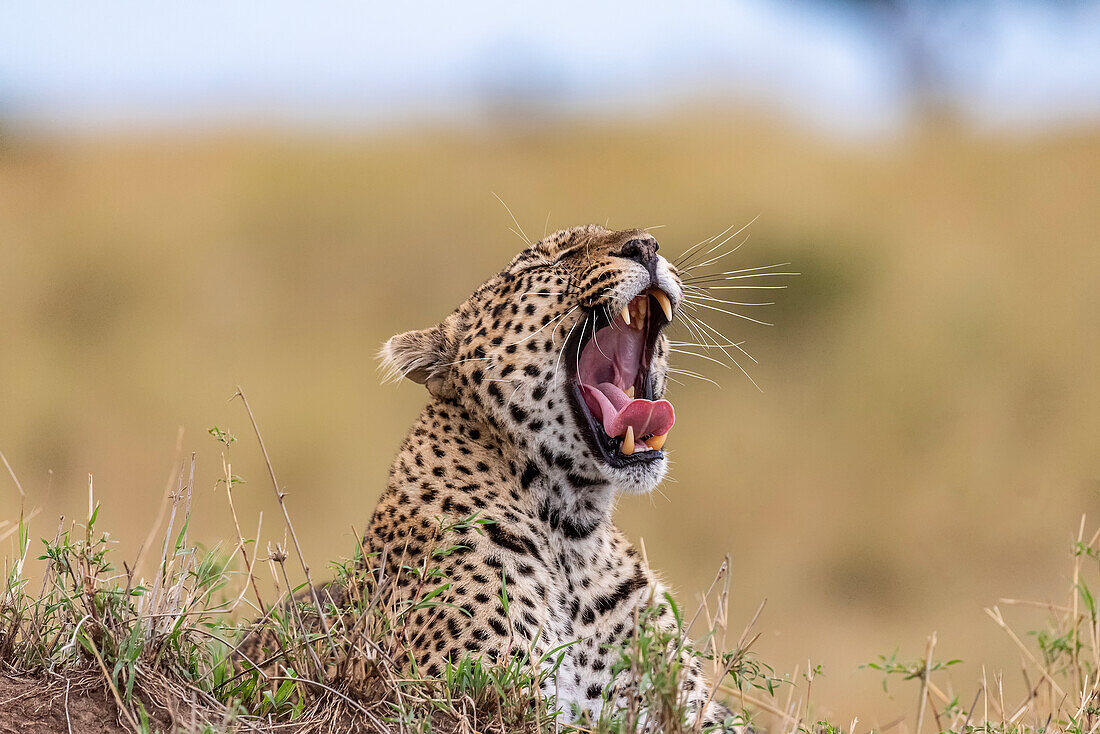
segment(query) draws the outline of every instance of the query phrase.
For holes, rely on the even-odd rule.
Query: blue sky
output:
[[[477,120],[501,94],[537,105],[589,114],[595,109],[627,114],[706,94],[737,103],[774,106],[828,128],[856,130],[889,126],[901,120],[907,107],[896,39],[874,17],[837,2],[683,0],[663,3],[558,1],[544,4],[475,0],[459,3],[287,2],[93,2],[70,0],[0,0],[0,117],[25,124],[65,128],[205,125],[237,120],[367,125],[419,116]],[[993,0],[934,17],[928,37],[944,70],[945,85],[977,123],[999,126],[1029,126],[1100,119],[1100,0],[1049,3]]]

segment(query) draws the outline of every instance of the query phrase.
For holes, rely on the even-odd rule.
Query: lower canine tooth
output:
[[[632,385],[625,391],[628,398],[634,399],[635,395],[635,387]]]
[[[621,453],[625,455],[630,455],[634,453],[634,431],[632,426],[628,426],[621,448]]]
[[[657,450],[663,449],[668,433],[657,436],[654,436],[646,440],[647,445],[652,449]]]

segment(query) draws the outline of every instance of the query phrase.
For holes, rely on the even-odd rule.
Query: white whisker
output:
[[[707,245],[728,233],[735,225],[731,225],[724,230],[716,235],[705,239],[695,244],[682,254],[675,262],[678,269],[685,267],[689,264],[689,256],[701,246]],[[702,254],[704,256],[710,252]]]
[[[692,335],[700,342],[704,342],[708,341],[704,334],[699,331],[697,326],[692,318],[685,312],[681,311],[682,320],[681,321]]]
[[[717,311],[755,323],[766,326],[773,326],[774,324],[756,319],[739,313],[702,303],[698,303],[693,305],[695,305]]]
[[[592,340],[596,344],[597,348],[604,357],[610,361],[613,361],[603,351],[598,342],[596,327],[594,319],[592,324],[593,330]],[[579,354],[580,350],[578,350],[578,360],[579,358]]]
[[[608,320],[613,329],[618,329],[618,325],[615,320],[612,316],[608,307],[605,303],[602,307]]]
[[[750,270],[745,270],[741,271],[733,271],[708,274],[687,280],[696,286],[700,283],[763,277],[790,276],[798,276],[802,274],[795,272],[750,272]],[[780,267],[778,265],[770,267]],[[783,265],[789,265],[788,262]]]
[[[566,343],[567,345],[574,329],[580,324],[584,323],[587,319],[578,319],[570,329],[563,343],[563,347],[559,350],[559,354],[555,364],[553,375],[555,384],[557,381],[557,377],[561,359],[564,353]],[[583,334],[583,328],[582,330],[582,336]]]
[[[732,367],[719,359],[687,350],[682,349],[670,348],[670,351],[674,353],[698,357],[722,366],[727,369],[732,369]]]
[[[674,340],[670,340],[670,345],[677,347],[690,347],[711,349],[711,348],[734,347],[744,344],[744,341],[735,343],[718,344],[690,342]]]
[[[724,340],[728,342],[728,338],[700,319],[695,325],[704,336],[703,341],[711,341],[715,347],[720,349],[723,353],[749,380],[758,390],[762,390],[752,377],[736,358],[729,353],[724,346],[720,346],[717,341],[708,335],[704,329],[708,330],[718,335]],[[730,345],[743,353],[756,364],[756,360],[741,347],[740,344],[735,343]]]
[[[713,334],[729,343],[725,346],[736,349],[750,359],[755,365],[759,362],[741,346],[746,342],[732,342],[721,332],[702,319],[698,319],[699,324]]]
[[[718,348],[733,362],[733,357],[722,346],[718,346],[718,341],[715,339],[703,329],[703,323],[702,319],[694,318],[686,313],[683,314],[685,324],[689,324],[693,327],[692,332],[700,342],[711,344],[713,348]],[[723,336],[724,341],[729,341],[729,340]]]
[[[726,271],[723,271],[717,274],[724,275],[728,275],[761,271],[765,270],[769,270],[773,268],[783,267],[793,264],[788,261],[781,263],[777,263],[766,266],[759,266]]]
[[[694,328],[693,332],[699,341],[705,343],[710,343],[712,348],[717,348],[721,350],[726,357],[732,361],[736,360],[727,352],[725,347],[719,346],[719,342],[706,330],[710,328],[702,318],[692,317],[685,313],[685,323],[691,323]],[[727,342],[730,340],[723,335],[722,339]]]
[[[470,357],[457,360],[450,362],[442,363],[438,366],[442,367],[458,365],[466,362],[479,361],[487,361],[492,359],[493,355],[490,354],[485,357]]]
[[[702,375],[689,370],[685,370],[674,368],[669,368],[669,372],[689,377],[710,383],[720,388],[721,386],[715,381]]]
[[[513,343],[513,345],[522,344],[535,336],[548,326],[567,316],[579,307],[574,305],[574,307],[548,322],[535,331],[518,341]]]
[[[785,289],[789,287],[786,285],[778,285],[774,286],[762,285],[744,285],[722,286],[715,286],[703,286],[702,289],[706,290],[721,289],[719,290],[734,289]],[[773,275],[784,275],[781,273],[776,273]]]
[[[507,211],[519,232],[512,231],[524,241],[529,246],[533,245],[532,244],[526,235],[518,221],[508,206],[499,195],[498,196],[494,191],[493,194]]]
[[[579,361],[582,349],[578,348],[576,351],[575,368],[575,374],[579,375],[580,372],[579,367]],[[595,319],[592,319],[593,337],[595,336]],[[580,339],[582,342],[584,339],[584,328],[582,328]],[[589,321],[586,317],[585,322]]]
[[[758,384],[747,370],[741,365],[739,361],[727,352],[725,348],[721,348],[722,351],[745,376],[753,385],[758,391],[763,392],[762,388]],[[736,349],[750,359],[754,364],[758,363],[756,359],[741,346],[740,343],[733,343],[729,346]],[[728,338],[723,335],[707,323],[700,320],[700,328],[705,328],[728,341]]]
[[[739,249],[750,239],[747,235],[743,240],[731,249],[705,261],[696,264],[684,270],[687,272],[708,266],[722,259],[735,252]],[[728,238],[711,250],[715,249],[729,241]],[[730,235],[731,238],[736,235]]]
[[[564,317],[557,320],[557,323],[554,328],[552,332],[551,337],[552,344],[556,347],[556,334],[558,329],[563,322],[564,321]],[[578,307],[574,307],[571,311],[576,309]]]
[[[685,301],[691,300],[691,298],[696,298],[707,301],[723,303],[731,305],[748,306],[762,306],[775,305],[775,302],[740,302],[722,299],[712,296],[705,296],[701,295],[687,296],[685,294]]]
[[[731,254],[741,247],[748,240],[747,236],[742,242],[730,250],[704,262],[691,265],[688,267],[679,268],[684,272],[688,272],[713,263]],[[762,215],[758,215],[751,220],[739,229],[726,237],[720,242],[702,255],[705,257],[723,246],[732,239],[742,233],[758,219]],[[732,227],[723,232],[719,237],[728,232]]]

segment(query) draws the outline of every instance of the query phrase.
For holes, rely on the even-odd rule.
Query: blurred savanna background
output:
[[[306,554],[320,576],[326,561],[349,555],[383,487],[393,455],[426,395],[419,385],[381,386],[373,354],[390,334],[435,323],[524,245],[555,229],[588,222],[653,229],[668,256],[732,227],[748,238],[717,270],[789,263],[785,290],[727,291],[776,305],[738,308],[769,327],[715,311],[706,320],[754,355],[742,372],[681,354],[679,364],[717,383],[685,378],[670,391],[679,420],[668,444],[675,468],[659,495],[622,499],[617,517],[691,608],[728,552],[733,562],[732,627],[746,624],[765,597],[756,652],[783,674],[823,665],[812,687],[815,714],[875,724],[913,713],[911,693],[857,667],[883,653],[918,658],[934,630],[942,656],[964,659],[950,675],[966,704],[985,669],[1005,671],[1005,690],[1023,691],[1018,653],[981,610],[1003,598],[1062,599],[1072,582],[1067,561],[1081,516],[1100,512],[1100,3],[755,0],[652,5],[566,2],[538,10],[488,0],[440,7],[199,3],[177,8],[52,1],[6,6],[0,26],[0,446],[27,496],[0,472],[0,521],[37,509],[31,535],[53,536],[58,516],[84,518],[91,474],[102,524],[132,559],[155,522],[168,479],[197,454],[192,535],[210,547],[236,536],[220,478],[223,447],[207,433],[215,425],[240,437],[227,458],[246,483],[234,494],[247,535],[263,517],[260,546],[285,538],[282,522],[237,386],[252,404]],[[1042,626],[1042,610],[1006,610],[1024,629]]]

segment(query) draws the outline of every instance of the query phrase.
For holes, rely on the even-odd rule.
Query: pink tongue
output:
[[[616,437],[625,435],[627,428],[632,425],[636,441],[650,435],[664,435],[671,429],[675,421],[673,405],[667,400],[654,401],[629,398],[623,390],[613,383],[603,382],[594,387],[586,384],[582,385],[585,401],[590,411],[601,420],[607,436]]]

